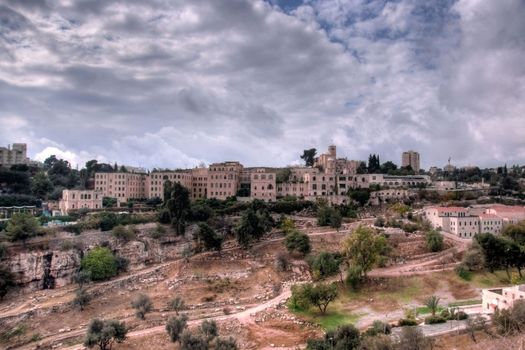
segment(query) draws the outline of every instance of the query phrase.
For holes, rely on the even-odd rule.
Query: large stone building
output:
[[[239,162],[233,161],[226,162],[210,164],[208,168],[208,175],[207,194],[208,198],[214,198],[223,200],[229,197],[236,196],[237,192],[240,188],[241,179],[241,175],[243,171],[243,167]]]
[[[9,145],[6,147],[0,147],[0,166],[5,167],[10,167],[14,165],[24,164],[28,164],[31,162],[27,156],[27,145],[24,143],[15,143],[11,146]]]
[[[411,150],[410,151],[406,151],[402,153],[402,167],[406,167],[409,166],[413,169],[416,174],[419,173],[420,167],[420,157],[419,153]]]
[[[147,190],[147,183],[149,178],[147,174],[124,172],[117,172],[113,173],[95,173],[95,190],[101,192],[104,197],[109,197],[116,198],[119,204],[120,205],[127,202],[130,199],[135,199],[150,198],[155,196],[149,196]],[[158,187],[162,193],[162,186],[159,181]]]
[[[250,174],[250,197],[253,199],[257,199],[269,202],[275,201],[277,196],[276,181],[276,173],[264,168],[254,169]]]
[[[71,210],[86,209],[93,210],[98,209],[102,209],[103,205],[102,204],[103,196],[102,192],[91,190],[63,190],[61,199],[59,203],[59,208],[62,215],[67,215]]]

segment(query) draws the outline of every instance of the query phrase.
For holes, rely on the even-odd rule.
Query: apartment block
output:
[[[276,173],[267,169],[263,168],[253,170],[250,174],[250,193],[252,199],[257,199],[262,200],[267,202],[271,202],[276,200],[277,193],[276,184]]]
[[[147,176],[146,185],[146,192],[148,198],[153,198],[157,197],[164,200],[164,184],[167,180],[173,183],[173,184],[178,183],[190,190],[192,189],[193,177],[191,171],[153,171]]]
[[[130,199],[136,199],[152,197],[155,196],[149,196],[147,192],[147,187],[148,175],[146,174],[129,173],[121,172],[114,173],[95,173],[95,190],[103,193],[103,196],[108,197],[116,198],[119,204],[120,205],[127,202]]]
[[[61,199],[59,202],[59,209],[62,215],[67,215],[71,210],[86,209],[92,210],[97,209],[101,209],[102,207],[103,194],[99,191],[89,190],[63,190]]]
[[[24,164],[28,164],[31,162],[27,156],[27,145],[24,143],[15,143],[11,146],[9,145],[6,147],[0,147],[0,166],[5,167],[10,167],[14,165]]]
[[[208,198],[214,198],[223,200],[229,197],[236,195],[238,190],[240,187],[241,175],[243,171],[243,167],[239,162],[233,161],[229,161],[227,162],[210,164],[208,168],[208,179],[207,192]]]

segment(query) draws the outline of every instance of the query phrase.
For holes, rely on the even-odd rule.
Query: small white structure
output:
[[[511,287],[483,289],[482,292],[482,308],[484,313],[493,313],[497,309],[501,310],[503,309],[507,309],[513,306],[514,302],[517,300],[525,300],[525,284],[514,286]]]

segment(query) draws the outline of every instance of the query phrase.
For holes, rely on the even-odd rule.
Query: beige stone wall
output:
[[[268,202],[275,201],[277,196],[276,179],[276,173],[268,171],[265,169],[257,169],[250,173],[250,197],[253,199],[257,199],[262,200]]]
[[[91,190],[63,190],[62,194],[62,198],[59,203],[59,207],[62,215],[66,215],[70,210],[87,209],[91,210],[98,209],[102,209],[102,199],[103,197],[102,192]]]
[[[222,163],[218,163],[210,164],[208,171],[208,183],[207,192],[208,198],[215,198],[223,200],[228,197],[235,196],[240,186],[240,179],[243,167],[239,162],[224,162]]]

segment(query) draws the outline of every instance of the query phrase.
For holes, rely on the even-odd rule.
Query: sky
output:
[[[0,146],[18,142],[27,142],[30,158],[43,160],[52,153],[81,167],[89,159],[143,167],[182,168],[228,160],[239,160],[246,166],[282,166],[299,163],[302,150],[314,147],[323,153],[331,143],[338,147],[338,156],[366,160],[371,152],[380,155],[381,161],[400,163],[402,150],[419,150],[423,167],[444,166],[450,156],[452,164],[489,166],[525,164],[525,0],[345,0],[125,0],[0,0]]]

